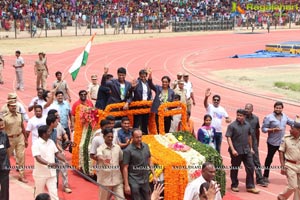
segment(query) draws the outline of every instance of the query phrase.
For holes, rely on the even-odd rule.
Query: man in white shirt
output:
[[[195,106],[196,105],[193,92],[193,88],[192,84],[189,80],[189,75],[186,73],[183,74],[184,88],[186,91],[187,108],[188,109],[186,110],[191,112],[191,105]]]
[[[216,149],[220,154],[221,149],[222,137],[222,119],[225,118],[225,122],[228,123],[232,122],[231,121],[226,111],[223,107],[219,105],[220,103],[221,97],[218,95],[214,95],[212,98],[213,104],[208,104],[208,98],[211,94],[210,88],[208,88],[205,93],[204,104],[204,106],[208,114],[212,117],[212,121],[211,126],[215,128],[216,130],[215,145]]]
[[[33,177],[35,184],[35,198],[39,194],[44,192],[45,185],[46,186],[51,197],[51,200],[59,200],[58,195],[57,188],[57,184],[56,169],[59,165],[55,163],[55,157],[62,161],[66,163],[65,157],[59,152],[54,142],[50,139],[50,135],[52,132],[47,125],[43,125],[38,128],[39,137],[32,146],[32,154],[34,158],[34,162]]]
[[[43,97],[44,91],[42,88],[37,88],[37,96],[32,99],[28,107],[28,111],[31,112],[33,109],[35,105],[39,105],[43,106],[46,101],[45,101]]]
[[[188,184],[186,187],[184,195],[184,200],[200,200],[199,197],[199,193],[200,187],[204,182],[213,183],[214,183],[213,179],[214,179],[216,172],[216,170],[213,164],[208,162],[207,162],[202,165],[202,175]],[[214,200],[222,200],[222,197],[220,191],[216,194],[216,195]]]
[[[19,90],[23,91],[24,89],[23,71],[23,69],[25,62],[24,64],[24,60],[20,55],[21,53],[18,49],[15,53],[16,59],[15,64],[12,66],[15,68],[16,74],[16,83],[17,81],[16,85],[17,85],[16,89]]]
[[[43,110],[41,105],[36,105],[34,108],[34,114],[36,115],[29,119],[26,129],[27,139],[29,136],[31,132],[32,134],[32,145],[38,138],[38,128],[43,125],[46,125],[46,117],[42,115]]]
[[[96,161],[98,160],[96,155],[97,153],[97,148],[102,144],[104,144],[104,140],[102,132],[103,129],[108,128],[113,129],[113,140],[112,142],[113,144],[117,144],[118,138],[117,131],[112,128],[114,127],[110,125],[112,124],[108,121],[110,120],[103,119],[105,120],[101,120],[100,125],[101,129],[96,130],[95,134],[94,132],[94,137],[93,137],[89,153],[90,153],[90,158],[94,159]]]

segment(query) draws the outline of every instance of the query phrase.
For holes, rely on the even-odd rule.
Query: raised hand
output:
[[[210,88],[207,88],[205,92],[205,96],[208,97],[211,95],[211,91]]]

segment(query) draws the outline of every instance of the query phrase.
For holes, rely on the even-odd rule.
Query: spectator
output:
[[[216,130],[215,128],[211,126],[212,117],[208,114],[207,113],[204,117],[204,123],[203,123],[201,128],[198,130],[197,137],[198,141],[199,141],[204,144],[206,144],[214,148],[215,150],[215,136]]]

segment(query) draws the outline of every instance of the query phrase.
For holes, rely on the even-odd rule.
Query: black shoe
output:
[[[267,187],[268,185],[269,184],[263,181],[259,181],[258,183],[257,181],[257,185],[264,187]]]
[[[268,177],[264,177],[264,180],[263,181],[268,184],[270,183],[269,180],[269,178]]]

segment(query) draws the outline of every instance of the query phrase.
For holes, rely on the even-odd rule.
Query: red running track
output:
[[[65,76],[71,89],[73,102],[78,98],[78,90],[87,88],[91,74],[102,75],[103,67],[107,65],[114,76],[118,67],[123,66],[127,68],[127,81],[137,77],[139,69],[147,67],[152,68],[154,81],[160,85],[160,78],[164,75],[169,75],[173,81],[178,71],[191,73],[190,78],[193,84],[196,101],[196,106],[192,108],[192,117],[195,122],[195,130],[200,127],[205,110],[203,106],[203,98],[205,90],[209,86],[214,94],[219,93],[223,99],[221,103],[227,110],[231,118],[235,119],[235,111],[249,102],[254,104],[255,114],[259,115],[261,123],[264,116],[272,112],[274,100],[239,92],[222,86],[226,86],[226,82],[213,78],[210,72],[215,70],[264,67],[268,66],[299,63],[299,58],[235,59],[228,58],[236,54],[250,53],[263,48],[265,44],[278,42],[298,40],[300,31],[275,31],[269,34],[245,34],[221,33],[195,36],[140,40],[94,45],[91,50],[88,65],[82,68],[76,81],[72,82],[70,76]],[[227,175],[227,199],[275,199],[278,194],[284,187],[286,183],[285,177],[281,175],[279,170],[272,170],[270,174],[270,184],[268,188],[256,187],[262,191],[257,195],[247,193],[245,187],[245,173],[242,169],[239,174],[240,180],[240,193],[231,193],[230,188],[229,171]],[[49,86],[55,78],[54,73],[59,70],[66,74],[69,67],[80,53],[82,48],[55,54],[47,54],[48,64],[50,69]],[[70,184],[73,190],[73,194],[64,194],[60,192],[60,197],[64,199],[80,200],[84,198],[96,199],[98,191],[96,187],[70,172]],[[35,79],[33,71],[34,60],[38,57],[34,55],[22,55],[25,60],[25,92],[17,92],[20,100],[28,105],[32,97],[36,95],[35,88]],[[5,84],[1,86],[0,95],[1,95],[0,104],[5,104],[8,91],[12,93],[15,83],[15,76],[13,68],[8,65],[13,64],[15,57],[6,57],[6,67],[4,72]],[[31,200],[33,182],[30,169],[26,174],[30,181],[28,185],[21,184],[15,181],[16,173],[12,171],[11,192],[12,199],[26,199],[29,194]],[[267,152],[266,135],[261,134],[260,145],[260,155],[262,166]],[[263,91],[257,91],[252,88],[243,87],[235,86],[243,91],[249,91],[279,99],[282,96]],[[298,105],[285,104],[284,112],[292,118],[298,113]],[[224,137],[222,148],[222,155],[225,165],[230,165],[230,159],[227,150],[228,146]],[[28,148],[26,152],[28,165],[32,164],[31,152]],[[279,165],[279,156],[275,155],[273,165]],[[226,132],[226,123],[222,129]]]

